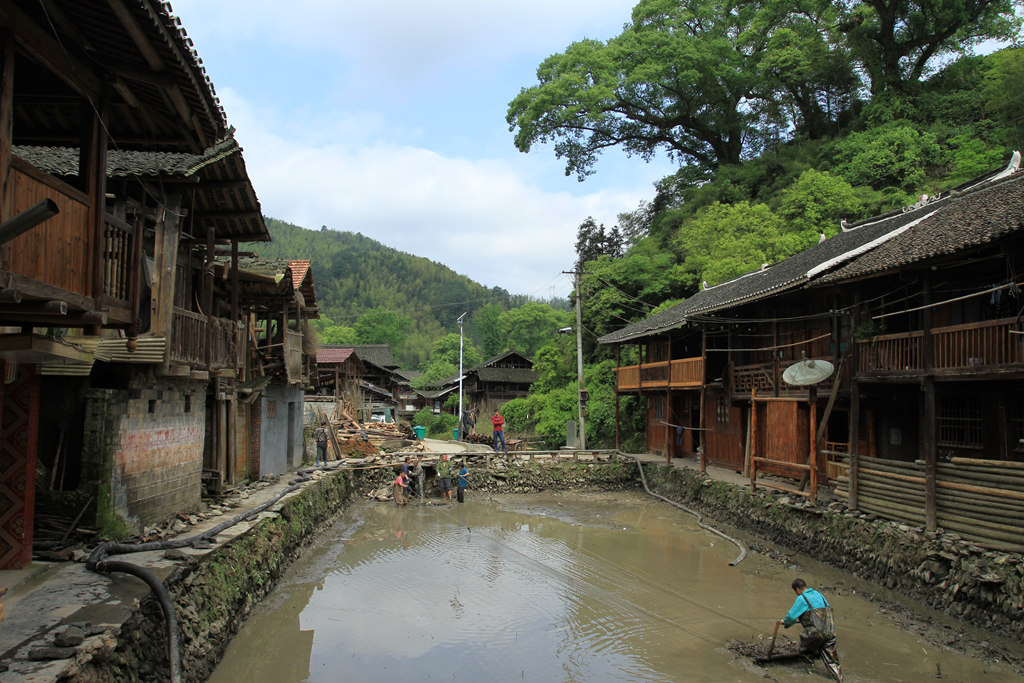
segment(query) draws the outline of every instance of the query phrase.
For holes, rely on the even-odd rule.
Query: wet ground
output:
[[[807,558],[786,556],[764,547],[733,568],[736,547],[698,528],[692,516],[640,493],[554,494],[475,498],[471,489],[466,504],[397,506],[370,502],[356,504],[293,565],[275,592],[254,612],[210,680],[215,683],[317,681],[755,681],[828,681],[820,662],[760,667],[728,650],[729,641],[753,642],[768,638],[775,622],[793,603],[790,581],[798,575],[823,588],[835,607],[840,654],[847,681],[1024,681],[1004,659],[1022,656],[1014,644],[998,643],[933,615],[922,619],[881,591]],[[785,633],[795,640],[799,626]]]

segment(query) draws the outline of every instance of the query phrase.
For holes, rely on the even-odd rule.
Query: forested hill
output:
[[[273,241],[268,244],[248,244],[244,248],[269,258],[309,259],[312,264],[315,285],[321,313],[336,325],[351,328],[369,311],[384,310],[409,319],[411,323],[405,343],[417,357],[423,355],[438,338],[455,330],[455,319],[464,312],[472,312],[489,303],[497,303],[504,309],[514,304],[513,297],[502,288],[489,289],[441,264],[391,248],[361,234],[328,229],[312,230],[268,217],[266,222]]]

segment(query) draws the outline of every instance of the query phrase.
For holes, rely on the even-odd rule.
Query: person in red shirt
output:
[[[505,441],[503,433],[504,419],[497,408],[495,410],[491,419],[493,427],[494,443],[494,450],[497,451],[499,441],[500,441],[503,452],[507,453]]]

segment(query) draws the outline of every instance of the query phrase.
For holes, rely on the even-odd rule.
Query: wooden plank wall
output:
[[[746,420],[745,411],[742,407],[731,404],[728,407],[728,424],[718,424],[717,409],[717,399],[726,395],[706,390],[704,399],[705,403],[703,412],[705,452],[708,461],[714,465],[740,471],[743,471],[744,461]]]
[[[808,407],[806,403],[793,400],[757,400],[754,404],[757,411],[757,446],[755,451],[758,456],[784,462],[807,463],[810,439]],[[758,465],[758,471],[799,479],[802,474],[802,470],[772,463],[763,463]]]
[[[93,296],[93,255],[95,251],[95,233],[89,222],[90,210],[88,198],[77,190],[54,179],[43,179],[44,173],[23,168],[24,162],[12,166],[5,205],[13,216],[47,198],[52,199],[60,209],[58,214],[7,244],[7,261],[10,271],[85,296]]]
[[[956,458],[954,463],[937,464],[936,487],[937,518],[939,526],[985,547],[1016,552],[1024,551],[1024,468],[1020,463]],[[858,506],[862,511],[876,514],[886,519],[921,526],[925,524],[925,508],[924,467],[921,463],[867,457],[860,460],[858,478]],[[848,498],[849,480],[842,476],[836,490],[837,495]]]

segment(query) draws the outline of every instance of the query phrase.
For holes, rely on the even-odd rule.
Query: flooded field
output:
[[[294,564],[273,594],[254,612],[210,680],[216,683],[285,683],[301,681],[757,681],[827,681],[821,662],[760,667],[729,652],[726,642],[765,640],[794,601],[789,585],[797,573],[824,592],[835,607],[840,658],[847,681],[1020,681],[1009,665],[958,655],[898,626],[878,605],[864,598],[853,578],[804,559],[799,568],[752,552],[738,567],[727,566],[737,555],[736,547],[698,528],[692,516],[640,493],[531,495],[472,499],[472,491],[465,504],[411,506],[360,502]],[[784,633],[796,640],[799,625]]]

